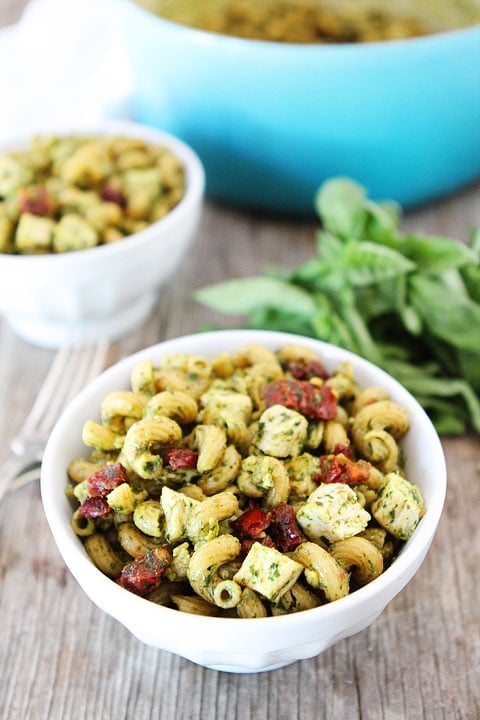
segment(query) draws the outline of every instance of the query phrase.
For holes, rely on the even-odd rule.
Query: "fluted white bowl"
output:
[[[413,397],[393,378],[370,363],[338,347],[311,339],[278,332],[239,330],[228,330],[191,335],[170,340],[142,350],[112,366],[82,391],[67,409],[52,432],[45,453],[42,468],[41,487],[44,510],[54,538],[68,568],[93,603],[127,627],[138,639],[151,646],[174,653],[206,667],[231,672],[253,672],[270,670],[317,655],[335,643],[363,630],[377,618],[388,604],[412,578],[420,567],[432,542],[442,511],[446,489],[446,466],[440,440],[428,417]],[[222,351],[232,351],[253,341],[274,349],[293,341],[317,350],[330,370],[343,361],[351,362],[356,380],[360,385],[379,384],[408,411],[411,427],[401,444],[406,457],[406,471],[410,480],[419,486],[424,496],[427,512],[391,566],[375,580],[346,597],[310,610],[288,615],[253,619],[215,618],[188,614],[157,605],[124,589],[100,572],[89,559],[79,538],[74,535],[70,524],[72,508],[64,493],[67,482],[66,469],[70,461],[85,450],[81,438],[82,426],[87,419],[97,417],[101,401],[109,391],[128,387],[131,369],[141,359],[150,359],[155,363],[167,353],[193,353],[210,357]]]
[[[110,121],[102,121],[94,125],[78,128],[56,128],[52,130],[58,135],[81,134],[124,135],[167,147],[182,161],[186,174],[186,189],[183,199],[166,216],[142,230],[116,242],[88,249],[62,253],[39,255],[17,255],[0,253],[0,312],[18,335],[35,344],[49,348],[57,348],[66,343],[77,344],[92,342],[106,336],[115,339],[133,330],[145,320],[156,302],[161,285],[172,275],[194,238],[203,206],[205,178],[203,166],[195,152],[186,144],[172,135],[137,123]],[[29,137],[19,137],[0,143],[0,153],[28,146]]]

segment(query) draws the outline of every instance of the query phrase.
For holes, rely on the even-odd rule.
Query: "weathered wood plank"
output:
[[[477,436],[443,440],[450,474],[445,513],[431,550],[417,577],[369,629],[329,649],[320,656],[267,674],[233,675],[207,670],[175,656],[139,644],[124,628],[94,607],[65,568],[44,519],[38,487],[32,485],[7,498],[0,509],[0,717],[4,720],[91,720],[114,718],[118,720],[310,720],[474,720],[480,716],[480,571],[479,476],[480,450]],[[232,325],[232,319],[211,312],[192,301],[193,288],[224,278],[252,274],[267,264],[296,265],[313,253],[315,224],[307,220],[263,216],[209,202],[196,243],[172,282],[163,291],[155,312],[144,327],[111,347],[110,362],[140,348],[177,335],[196,331],[203,322],[217,322],[222,328]],[[29,408],[53,358],[52,352],[33,347],[15,337],[5,322],[0,320],[0,460],[6,456],[8,443]],[[465,238],[470,225],[480,225],[480,186],[471,187],[444,201],[406,215],[404,227]],[[23,1],[3,0],[0,9],[0,25],[12,20]]]

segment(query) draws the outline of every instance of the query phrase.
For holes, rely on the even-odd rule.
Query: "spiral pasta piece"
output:
[[[355,446],[362,456],[374,463],[385,473],[392,471],[398,467],[399,459],[399,449],[397,441],[404,436],[409,427],[409,419],[407,413],[399,404],[389,400],[382,400],[364,406],[353,419],[352,428],[352,436]]]
[[[226,491],[218,493],[195,505],[189,515],[186,526],[186,533],[191,540],[195,543],[201,540],[207,540],[219,534],[219,523],[223,520],[232,516],[238,509],[238,501],[236,496],[230,492]]]
[[[141,478],[150,479],[159,477],[162,470],[163,462],[160,450],[175,444],[182,438],[182,431],[179,425],[172,419],[163,417],[145,418],[140,420],[130,427],[126,435],[123,450],[130,466]]]
[[[124,522],[119,525],[117,529],[117,537],[121,546],[131,557],[136,558],[144,555],[155,545],[131,522]]]
[[[364,537],[355,536],[342,540],[338,541],[329,547],[329,552],[337,562],[351,573],[353,578],[361,585],[365,585],[373,580],[381,574],[383,570],[383,556],[376,546]]]
[[[165,390],[151,397],[145,407],[144,412],[144,417],[154,417],[163,416],[174,420],[180,425],[187,425],[193,423],[196,418],[198,410],[198,405],[194,398],[187,393],[179,390]]]
[[[128,391],[113,391],[105,396],[101,405],[101,419],[104,426],[111,429],[118,434],[124,434],[128,424],[128,420],[133,421],[142,418],[144,409],[147,402],[147,397],[139,393]]]
[[[233,483],[238,475],[241,466],[242,458],[234,445],[228,445],[217,465],[211,472],[204,475],[199,479],[197,484],[204,494],[208,496],[213,495],[224,490]]]
[[[212,470],[219,464],[227,446],[227,439],[225,430],[214,425],[202,425],[195,426],[194,434],[193,447],[198,448],[197,470],[201,473],[206,473]]]
[[[306,542],[299,545],[292,554],[292,558],[303,565],[305,569],[305,577],[307,581],[314,589],[323,591],[327,600],[332,601],[345,596],[349,593],[349,581],[348,574],[344,568],[325,550],[315,543],[310,542]]]
[[[236,558],[240,552],[240,543],[237,538],[229,534],[224,534],[201,545],[193,554],[189,563],[187,574],[190,583],[195,592],[201,597],[211,603],[216,605],[215,598],[215,588],[218,583],[223,582],[218,575],[218,570],[220,566]],[[237,600],[240,601],[240,595]]]

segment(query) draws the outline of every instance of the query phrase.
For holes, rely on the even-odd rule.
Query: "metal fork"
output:
[[[10,443],[10,456],[0,467],[0,503],[7,494],[16,490],[28,483],[40,477],[40,467],[44,450],[49,434],[61,412],[69,402],[84,386],[98,375],[105,366],[106,359],[109,345],[107,341],[102,341],[97,344],[83,347],[63,347],[57,353],[42,386],[30,411],[19,430]]]

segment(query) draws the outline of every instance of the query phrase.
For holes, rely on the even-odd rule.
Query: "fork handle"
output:
[[[40,475],[40,462],[30,463],[26,468],[24,463],[19,458],[11,457],[6,462],[1,465],[0,478],[0,504],[7,495],[29,483],[39,479]]]

